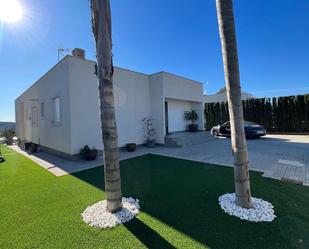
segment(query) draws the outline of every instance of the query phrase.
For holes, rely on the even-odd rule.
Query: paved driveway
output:
[[[251,139],[247,140],[249,155],[249,165],[250,169],[263,172],[263,176],[278,179],[285,179],[290,181],[301,182],[305,185],[309,186],[309,136],[273,135],[268,135],[259,139]],[[163,146],[158,146],[154,148],[140,147],[134,152],[127,152],[122,150],[120,153],[120,159],[122,160],[146,154],[151,153],[209,163],[222,165],[233,166],[233,158],[231,152],[230,138],[216,138],[204,132],[198,133],[182,133],[169,136],[179,141],[183,146],[179,148],[170,148]],[[71,161],[47,154],[44,152],[33,154],[29,154],[21,150],[15,146],[10,147],[26,156],[48,170],[55,175],[59,176],[91,168],[102,165],[103,159],[99,158],[95,161]]]
[[[276,135],[268,135],[259,139],[249,139],[247,140],[249,155],[249,165],[251,169],[253,169],[264,172],[264,176],[280,179],[284,179],[292,181],[299,181],[308,184],[309,182],[309,136]],[[230,150],[230,139],[219,139],[220,141],[211,143],[224,148],[224,153],[228,154]],[[218,163],[232,164],[232,157],[225,157],[221,151],[218,156],[225,159],[218,159]],[[212,162],[216,163],[216,158],[209,158]],[[217,146],[213,146],[212,149],[216,150]]]
[[[247,141],[249,153],[249,167],[253,170],[264,172],[264,176],[279,179],[284,179],[295,182],[299,181],[309,186],[309,136],[283,135],[268,135],[258,139],[248,139]],[[230,138],[216,138],[206,133],[204,141],[198,144],[184,146],[180,148],[171,148],[157,147],[151,151],[155,153],[193,160],[216,164],[233,166],[233,158],[231,152]]]

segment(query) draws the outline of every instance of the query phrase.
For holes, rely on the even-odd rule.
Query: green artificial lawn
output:
[[[103,190],[103,167],[99,167],[71,175],[56,177],[30,160],[6,148],[2,149],[7,161],[0,164],[0,248],[44,248],[146,248],[238,248],[309,248],[309,188],[261,177],[259,173],[251,172],[252,195],[271,202],[275,207],[277,217],[273,223],[251,223],[225,214],[218,205],[218,197],[223,194],[234,191],[233,182],[233,169],[154,155],[147,155],[121,162],[123,195],[140,198],[142,212],[134,220],[115,228],[106,230],[90,227],[82,222],[80,213],[89,205],[106,198]]]

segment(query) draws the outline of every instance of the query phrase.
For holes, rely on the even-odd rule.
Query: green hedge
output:
[[[250,99],[243,101],[243,108],[245,120],[257,123],[265,127],[267,131],[280,132],[309,132],[309,94],[304,95],[290,96],[271,98]],[[206,122],[206,129],[209,130],[214,126],[229,120],[229,118],[227,102],[216,103],[206,103],[204,111]]]

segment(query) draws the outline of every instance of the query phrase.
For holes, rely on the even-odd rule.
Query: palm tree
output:
[[[222,50],[223,59],[228,103],[229,114],[231,127],[231,139],[232,151],[234,158],[234,174],[236,198],[236,205],[246,208],[251,208],[252,206],[249,175],[248,166],[248,155],[244,127],[243,109],[242,106],[240,81],[238,61],[238,57],[236,37],[233,9],[233,0],[216,0],[217,12]]]
[[[115,117],[115,113],[113,87],[113,75],[114,71],[112,57],[111,18],[110,4],[108,0],[90,0],[92,16],[92,27],[96,45],[97,65],[97,74],[99,85],[99,93],[100,105],[101,121],[102,137],[104,148],[104,161],[105,183],[105,190],[107,197],[107,211],[114,213],[122,209],[122,203],[121,180],[119,162],[118,139],[117,129]]]

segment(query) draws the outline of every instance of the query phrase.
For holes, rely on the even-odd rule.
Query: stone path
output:
[[[56,176],[61,176],[93,168],[103,165],[103,157],[97,157],[97,159],[93,161],[77,160],[72,160],[66,159],[43,152],[37,152],[32,154],[27,151],[22,150],[22,149],[15,145],[8,147],[19,153],[32,160],[45,169]],[[129,159],[130,158],[145,154],[145,152],[138,151],[134,154],[126,153],[120,153],[121,160]]]

